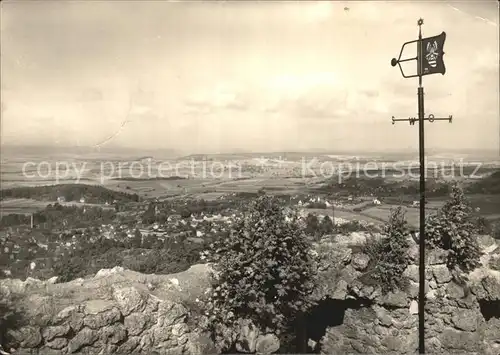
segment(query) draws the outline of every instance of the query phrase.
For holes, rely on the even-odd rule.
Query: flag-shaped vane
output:
[[[443,49],[446,38],[446,33],[442,32],[441,34],[436,36],[425,38],[421,40],[421,45],[420,56],[418,59],[419,63],[421,63],[421,75],[426,75],[435,74],[439,73],[444,75],[446,71],[443,58],[444,53]]]

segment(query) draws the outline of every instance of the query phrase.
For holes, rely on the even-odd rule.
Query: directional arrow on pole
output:
[[[436,117],[432,114],[429,114],[428,117],[427,117],[422,120],[431,122],[432,123],[435,121],[440,121],[444,120],[450,122],[448,123],[452,123],[453,117],[451,114],[448,118],[442,117]],[[396,118],[392,115],[392,122],[393,126],[396,122],[408,121],[410,125],[414,125],[419,119],[414,117],[404,118]]]

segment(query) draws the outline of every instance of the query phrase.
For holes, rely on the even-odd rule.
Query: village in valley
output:
[[[228,235],[233,225],[243,218],[246,205],[261,194],[269,194],[278,197],[285,207],[297,210],[309,227],[308,231],[316,238],[335,232],[378,231],[387,221],[392,210],[399,206],[406,208],[409,223],[416,230],[418,226],[419,199],[417,181],[404,181],[388,178],[345,177],[342,181],[338,176],[324,178],[312,177],[298,178],[295,173],[300,167],[298,162],[287,161],[285,170],[282,165],[252,166],[247,160],[244,164],[235,159],[236,163],[246,167],[244,176],[203,179],[192,176],[164,179],[138,179],[123,177],[109,180],[105,185],[79,184],[67,180],[54,185],[31,186],[29,181],[20,186],[2,190],[2,217],[0,223],[2,277],[30,277],[47,279],[60,276],[57,272],[73,272],[63,266],[69,263],[73,264],[74,275],[68,277],[84,276],[101,268],[144,263],[163,256],[158,255],[158,250],[178,249],[189,256],[169,255],[175,259],[170,269],[180,271],[199,259],[199,253],[211,242]],[[496,220],[495,205],[490,203],[481,211],[477,191],[489,192],[483,186],[493,186],[496,176],[493,168],[485,168],[484,179],[465,181],[467,188],[476,196],[475,207],[479,216],[483,211],[486,218]],[[441,179],[429,181],[431,199],[427,203],[428,214],[436,211],[447,198],[451,182]],[[98,246],[93,249],[88,246],[93,244]]]

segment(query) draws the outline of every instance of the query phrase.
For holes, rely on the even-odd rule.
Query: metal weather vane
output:
[[[421,26],[423,25],[423,19],[418,19],[419,32],[418,39],[413,41],[407,42],[402,45],[398,59],[394,58],[390,61],[393,67],[398,66],[404,78],[410,78],[419,77],[419,84],[417,93],[418,101],[418,118],[412,117],[405,119],[399,119],[392,116],[392,125],[399,121],[408,121],[410,125],[414,125],[417,121],[419,124],[419,150],[420,172],[420,219],[419,248],[419,301],[418,305],[419,323],[419,354],[425,354],[425,346],[424,342],[425,336],[425,171],[425,156],[424,121],[432,122],[440,120],[447,120],[452,123],[452,115],[446,118],[436,117],[432,114],[425,118],[424,103],[424,93],[422,83],[422,77],[426,75],[439,74],[445,75],[446,69],[443,58],[445,53],[443,49],[447,34],[443,32],[439,35],[426,38],[422,38]],[[405,75],[400,63],[413,60],[417,60],[417,74],[411,75]],[[405,46],[412,43],[417,43],[417,56],[405,59],[401,59]]]

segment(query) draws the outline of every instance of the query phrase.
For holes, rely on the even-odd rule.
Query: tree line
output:
[[[122,202],[138,202],[140,197],[136,194],[130,194],[118,191],[111,190],[98,185],[74,184],[60,184],[56,185],[52,185],[29,187],[19,187],[4,189],[0,190],[0,199],[13,198],[21,198],[48,201],[56,201],[61,197],[68,201],[78,201],[83,197],[86,203],[102,204],[107,202],[111,203],[116,200]]]
[[[116,216],[116,212],[111,209],[105,209],[94,206],[87,206],[83,207],[75,206],[63,206],[58,203],[47,205],[43,210],[33,214],[33,222],[35,226],[44,225],[49,229],[60,226],[83,227],[89,224],[104,224],[112,222]],[[32,216],[23,214],[10,214],[3,216],[0,220],[0,227],[4,228],[9,227],[25,225],[30,225]]]

